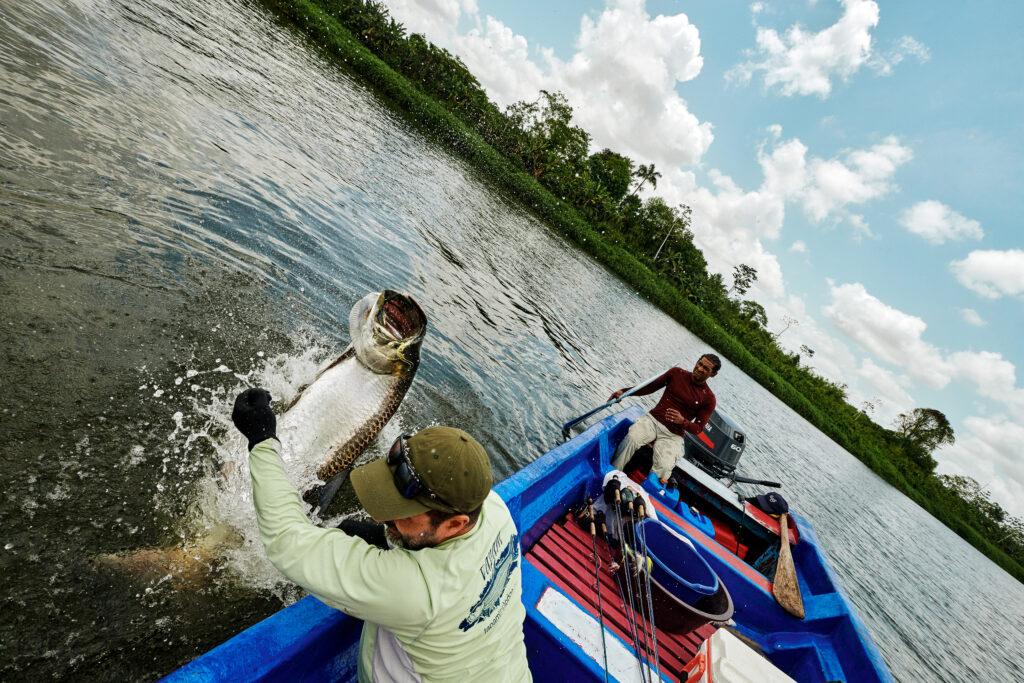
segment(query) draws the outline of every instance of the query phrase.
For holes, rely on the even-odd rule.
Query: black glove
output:
[[[345,519],[337,527],[348,535],[358,537],[370,544],[383,549],[389,549],[384,525],[379,523],[361,520]]]
[[[232,420],[237,429],[248,439],[248,447],[250,451],[259,443],[270,438],[276,438],[276,418],[270,407],[271,397],[270,393],[262,388],[250,388],[239,394],[235,401],[232,416]]]

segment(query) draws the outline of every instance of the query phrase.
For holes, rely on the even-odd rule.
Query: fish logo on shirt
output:
[[[466,632],[475,625],[488,617],[498,609],[510,579],[519,562],[519,539],[518,534],[513,534],[506,545],[501,549],[499,554],[495,555],[501,539],[497,539],[485,564],[493,567],[489,577],[485,579],[485,584],[477,602],[470,609],[469,615],[460,623],[459,628]]]

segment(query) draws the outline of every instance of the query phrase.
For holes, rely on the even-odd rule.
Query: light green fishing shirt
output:
[[[398,548],[384,551],[338,529],[316,527],[307,518],[297,493],[287,478],[278,455],[279,441],[270,438],[252,449],[250,464],[257,521],[269,560],[284,575],[327,604],[365,621],[360,644],[359,681],[363,683],[391,681],[516,682],[531,681],[523,634],[525,610],[522,600],[520,544],[517,529],[503,500],[491,490],[477,522],[469,532],[434,547],[414,551]]]

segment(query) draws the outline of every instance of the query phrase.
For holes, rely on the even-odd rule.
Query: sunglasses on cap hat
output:
[[[386,458],[387,465],[392,468],[392,473],[395,485],[399,492],[407,499],[413,499],[419,496],[425,496],[454,510],[459,510],[428,488],[414,468],[410,459],[407,442],[411,435],[402,433],[393,443]]]

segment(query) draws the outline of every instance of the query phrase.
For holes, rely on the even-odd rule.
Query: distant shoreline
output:
[[[833,406],[815,396],[814,401],[760,359],[659,273],[653,271],[625,249],[610,242],[564,201],[559,201],[531,175],[517,168],[461,120],[376,56],[343,25],[323,9],[319,0],[263,0],[264,5],[305,34],[314,44],[334,57],[339,67],[358,76],[392,106],[432,134],[436,140],[485,173],[497,187],[515,197],[542,220],[629,285],[632,289],[714,348],[745,373],[843,448],[1018,580],[1024,583],[1024,546],[1014,547],[1016,559],[987,538],[993,531],[970,519],[978,519],[979,512],[946,488],[930,472],[915,485],[909,478],[920,472],[906,466],[879,426],[840,398]]]

